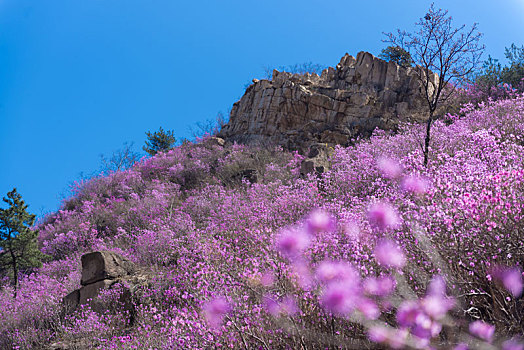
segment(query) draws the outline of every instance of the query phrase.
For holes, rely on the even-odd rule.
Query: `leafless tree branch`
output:
[[[427,166],[428,159],[431,127],[437,108],[450,97],[456,87],[464,85],[471,74],[481,62],[481,57],[485,47],[479,43],[482,35],[478,30],[478,23],[473,24],[468,30],[465,25],[454,28],[452,24],[452,19],[447,10],[437,9],[432,3],[427,14],[416,23],[416,29],[413,33],[397,30],[397,34],[389,33],[384,33],[386,37],[384,41],[400,47],[409,52],[416,65],[416,72],[423,89],[428,108],[428,117],[426,131],[424,151],[424,165]]]

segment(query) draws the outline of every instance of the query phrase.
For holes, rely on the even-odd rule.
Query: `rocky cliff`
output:
[[[305,149],[313,143],[341,144],[346,146],[355,136],[368,136],[376,127],[384,129],[395,129],[399,121],[424,121],[426,104],[418,78],[416,68],[398,66],[395,62],[386,62],[366,52],[360,52],[356,58],[346,54],[335,68],[330,67],[322,72],[321,76],[314,74],[296,74],[274,71],[271,80],[253,80],[253,84],[248,87],[243,97],[233,105],[229,121],[220,131],[219,136],[231,141],[246,143],[257,142],[279,144],[289,149]]]

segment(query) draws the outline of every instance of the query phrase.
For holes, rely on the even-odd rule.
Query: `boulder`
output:
[[[128,317],[132,320],[135,312],[133,300],[136,299],[136,294],[140,287],[149,283],[149,278],[140,272],[137,266],[117,253],[105,251],[99,251],[86,254],[82,256],[82,276],[81,283],[82,287],[73,291],[64,297],[62,301],[65,314],[75,311],[80,305],[87,305],[93,310],[97,312],[102,313],[109,311],[114,312],[127,312]],[[99,297],[101,290],[108,290],[116,292],[109,300],[103,300]]]
[[[75,290],[63,298],[63,303],[67,311],[75,310],[78,306],[83,305],[89,305],[91,309],[97,312],[102,312],[108,309],[108,306],[106,305],[97,298],[101,289],[110,289],[115,282],[111,280],[102,280],[82,287],[79,289]]]
[[[300,172],[302,176],[312,173],[319,175],[329,170],[331,164],[329,159],[331,154],[331,150],[327,144],[323,143],[315,143],[310,146],[309,152],[306,159],[302,160]]]
[[[131,262],[123,257],[115,253],[106,251],[99,251],[85,254],[81,257],[82,267],[81,285],[85,286],[96,282],[108,279],[112,280],[121,277],[133,274],[136,270],[136,266]]]
[[[258,177],[259,175],[257,170],[255,169],[244,169],[239,172],[233,176],[234,181],[235,180],[246,180],[252,184],[253,183],[257,183],[258,181]]]
[[[225,144],[225,140],[221,138],[213,136],[212,137],[206,138],[204,142],[206,145],[211,146],[218,146],[223,147]]]

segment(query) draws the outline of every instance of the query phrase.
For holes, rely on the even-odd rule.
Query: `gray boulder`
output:
[[[81,285],[85,286],[103,280],[113,280],[120,277],[131,275],[136,272],[136,267],[133,263],[121,256],[115,253],[106,251],[99,251],[85,254],[81,257],[82,265],[82,270]]]
[[[81,258],[82,264],[82,272],[81,283],[82,287],[73,291],[63,298],[64,312],[69,313],[77,309],[81,305],[87,305],[93,310],[100,313],[109,312],[126,312],[132,321],[135,313],[134,302],[136,298],[136,294],[140,287],[149,284],[149,278],[141,272],[135,264],[115,252],[102,251],[84,254]],[[103,300],[99,297],[102,290],[108,290],[119,291],[116,294],[116,300]]]

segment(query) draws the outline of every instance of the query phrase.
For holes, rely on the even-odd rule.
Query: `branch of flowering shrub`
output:
[[[265,350],[270,350],[270,348],[266,341],[260,337],[254,334],[248,325],[248,329],[249,331],[245,333],[247,334],[253,338],[261,343]]]
[[[227,315],[224,317],[230,322],[240,335],[242,342],[246,350],[250,349],[249,348],[249,347],[244,336],[244,332],[238,327],[236,323],[232,318]]]
[[[301,345],[305,348],[308,348],[306,344],[317,344],[321,339],[323,346],[334,346],[346,349],[352,349],[359,350],[368,347],[369,343],[362,340],[346,337],[342,335],[335,335],[324,333],[320,333],[303,327],[299,327],[292,317],[286,316],[288,317],[281,317],[275,320],[276,325],[290,335],[295,336],[300,338]]]

